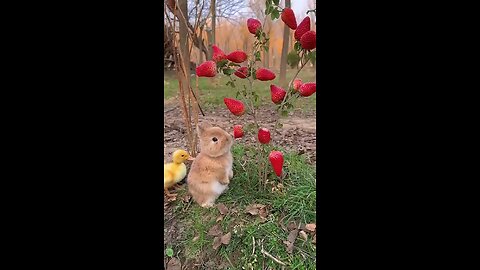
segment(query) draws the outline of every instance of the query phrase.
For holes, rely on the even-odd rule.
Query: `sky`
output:
[[[300,23],[303,18],[307,16],[305,12],[309,9],[308,6],[308,2],[313,2],[310,0],[291,0],[291,7],[294,12],[296,17],[297,17],[297,23]],[[281,0],[279,5],[284,7],[284,0]],[[245,5],[248,6],[249,0],[245,0]],[[249,11],[249,7],[244,9],[248,12]]]

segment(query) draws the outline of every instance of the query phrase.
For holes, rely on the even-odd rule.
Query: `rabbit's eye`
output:
[[[215,137],[214,137],[211,139],[215,142],[219,140]]]

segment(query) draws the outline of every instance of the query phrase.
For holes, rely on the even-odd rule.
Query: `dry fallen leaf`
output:
[[[230,243],[231,237],[231,232],[228,233],[221,237],[221,243],[227,245]]]
[[[299,223],[298,228],[300,230],[305,230],[305,224],[303,223]]]
[[[258,215],[261,209],[264,209],[266,206],[262,204],[253,204],[246,207],[245,212],[250,213],[252,215]]]
[[[288,236],[287,238],[287,242],[288,241],[293,244],[295,241],[297,237],[299,231],[297,230],[299,229],[294,229],[296,230],[291,231]]]
[[[167,265],[167,270],[181,270],[181,263],[179,259],[175,258],[171,258]]]
[[[221,214],[224,215],[228,213],[228,208],[222,203],[221,203],[217,205],[217,207]]]
[[[190,201],[191,197],[192,196],[187,193],[183,198],[182,200],[186,203],[188,203]]]
[[[306,233],[304,232],[306,231],[301,230],[299,233],[300,236],[306,241],[307,241],[308,237]]]
[[[288,241],[283,241],[284,245],[285,243],[287,247],[287,252],[291,254],[293,250],[293,243],[292,243]]]
[[[264,219],[266,219],[268,215],[268,212],[266,208],[264,207],[262,208],[260,208],[259,211],[259,216]]]
[[[288,231],[291,231],[297,228],[297,224],[296,226],[295,222],[291,221],[287,226]]]
[[[223,220],[223,215],[219,215],[221,216],[217,217],[216,222],[218,222],[222,220]]]
[[[194,242],[198,240],[199,238],[199,236],[195,236],[192,240]]]
[[[167,202],[171,202],[176,201],[176,198],[178,197],[174,196],[170,196],[172,197],[167,197]]]
[[[316,224],[312,223],[310,224],[306,224],[305,227],[306,229],[312,232],[314,232],[316,228]]]
[[[216,236],[213,241],[213,249],[216,250],[219,248],[222,243],[221,244],[221,240],[220,237]]]
[[[214,225],[208,232],[208,235],[213,236],[217,236],[222,234],[222,231],[219,224]]]

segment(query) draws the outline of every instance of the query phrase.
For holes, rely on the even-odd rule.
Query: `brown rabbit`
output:
[[[230,180],[233,176],[233,172],[232,168],[233,162],[233,158],[231,152],[231,148],[233,144],[233,139],[231,135],[219,127],[213,127],[208,123],[202,123],[197,126],[197,131],[199,135],[200,143],[200,152],[197,156],[192,164],[187,180],[189,192],[197,203],[203,207],[209,207],[213,206],[215,201],[228,187]]]

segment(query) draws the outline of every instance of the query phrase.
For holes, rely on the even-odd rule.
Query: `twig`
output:
[[[175,107],[168,109],[165,111],[164,110],[164,114],[174,110],[177,108]]]
[[[263,247],[263,242],[262,244],[261,253],[265,255],[273,260],[277,263],[281,265],[286,266],[286,264],[278,259],[276,258],[272,255],[266,251],[265,251]]]
[[[252,257],[254,255],[255,251],[255,241],[254,236],[252,236],[253,244]]]
[[[225,257],[232,267],[233,268],[235,268],[233,264],[230,260],[228,256],[229,255],[225,255]]]
[[[299,248],[295,246],[293,246],[294,248],[298,250],[305,255],[306,255],[311,258],[315,260],[316,260],[316,258],[312,256],[302,249]]]
[[[191,204],[193,200],[191,197],[190,200],[188,204],[184,210],[183,208],[183,212],[187,211],[187,210]]]

